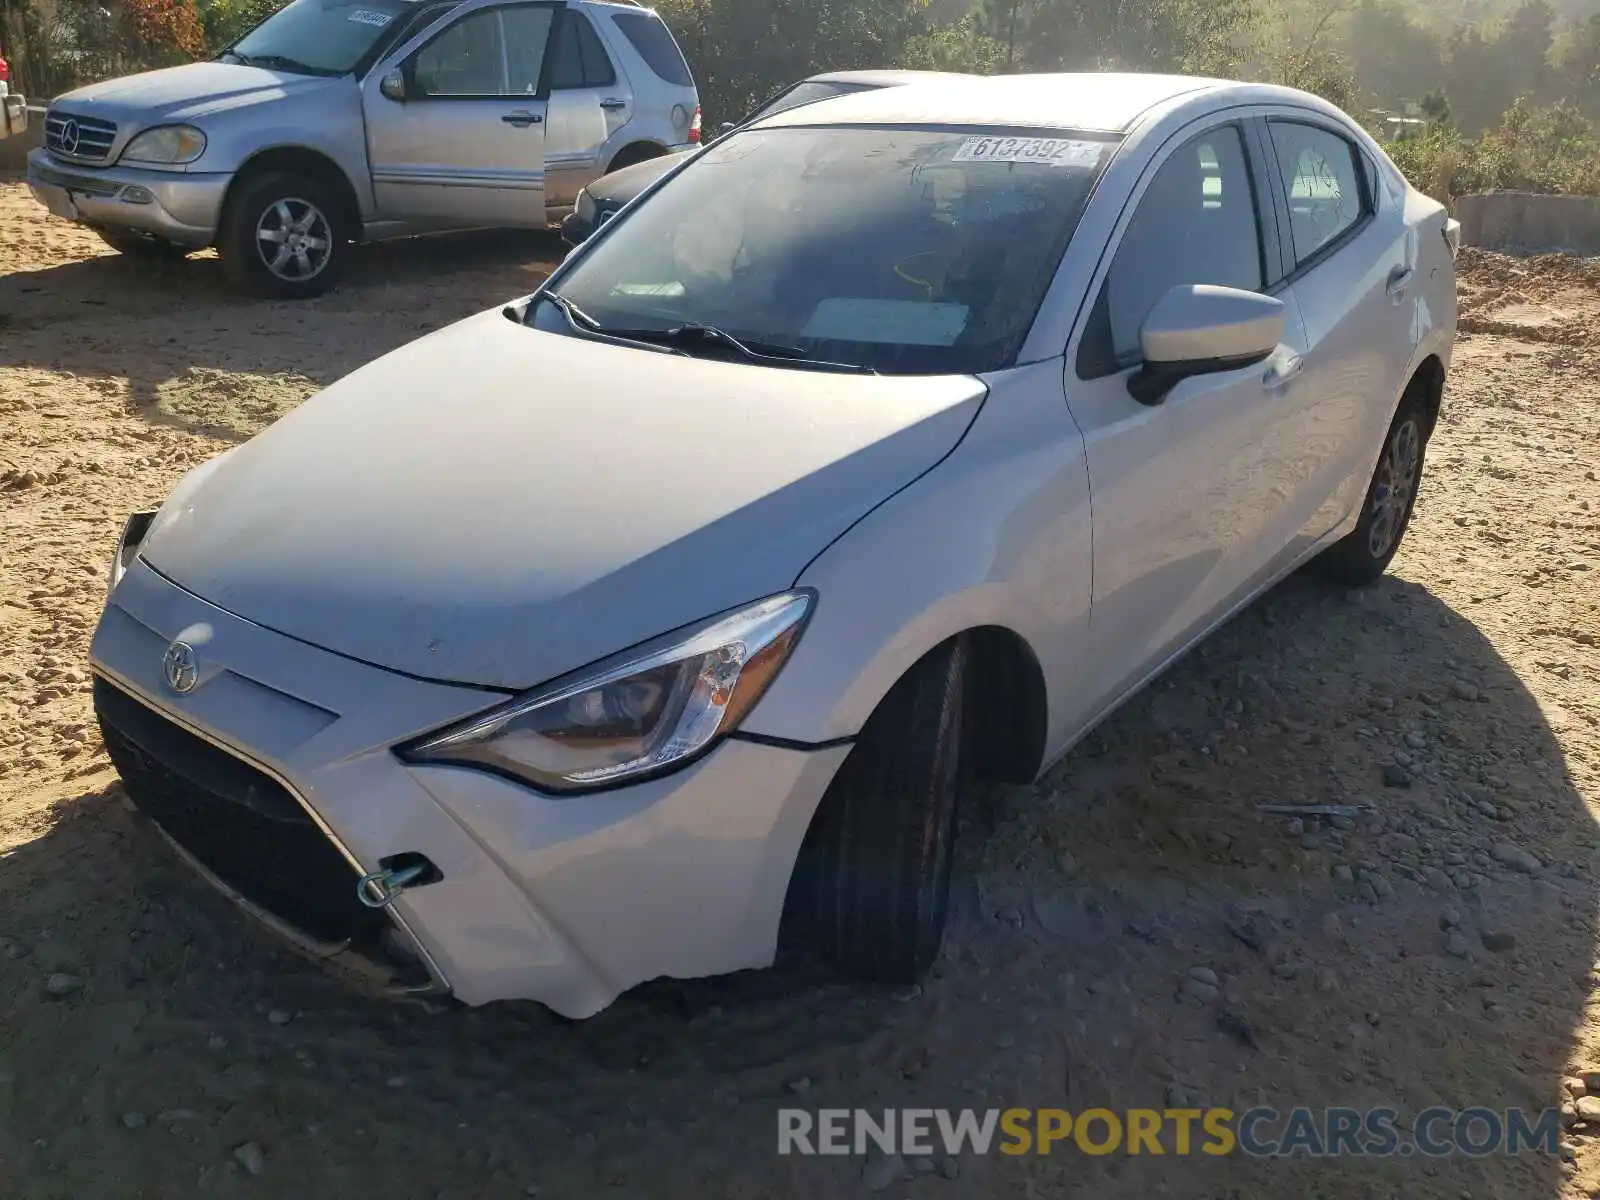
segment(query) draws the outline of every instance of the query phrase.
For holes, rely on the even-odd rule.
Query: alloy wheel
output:
[[[302,199],[286,197],[268,206],[258,219],[256,226],[256,244],[263,263],[273,275],[286,281],[300,283],[314,278],[325,269],[332,255],[333,243],[331,226],[326,216],[313,204]]]
[[[1412,504],[1420,470],[1422,438],[1416,419],[1407,419],[1397,426],[1390,437],[1379,465],[1372,499],[1373,517],[1368,536],[1368,549],[1373,558],[1382,559],[1393,550],[1403,531]]]

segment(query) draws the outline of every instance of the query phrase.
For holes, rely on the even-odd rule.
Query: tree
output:
[[[205,39],[200,20],[192,0],[124,0],[126,6],[121,22],[134,41],[128,48],[132,57],[143,49],[146,60],[180,62],[196,57],[204,51]]]
[[[978,14],[969,13],[957,22],[932,29],[928,32],[908,39],[903,57],[904,65],[911,69],[950,71],[978,74],[994,74],[1006,69],[1008,56],[1007,47],[984,31],[984,23]]]

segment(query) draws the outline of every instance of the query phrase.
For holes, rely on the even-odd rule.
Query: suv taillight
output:
[[[9,77],[9,67],[4,57],[0,55],[0,82],[8,81]]]
[[[700,144],[702,140],[702,109],[698,104],[694,111],[688,134],[688,140],[690,144]]]

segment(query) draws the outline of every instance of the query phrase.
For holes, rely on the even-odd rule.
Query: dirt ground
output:
[[[256,302],[230,293],[209,257],[155,271],[107,255],[92,236],[50,219],[14,184],[0,186],[0,1197],[585,1197],[1060,1196],[1549,1198],[1600,1195],[1600,1137],[1572,1128],[1564,1157],[1337,1160],[1088,1156],[973,1157],[898,1165],[775,1155],[778,1107],[1391,1106],[1411,1116],[1430,1105],[1550,1108],[1573,1071],[1600,1066],[1596,908],[1600,876],[1600,265],[1468,255],[1463,273],[1464,330],[1414,529],[1389,579],[1353,596],[1298,578],[1269,594],[1089,741],[1039,787],[996,790],[963,823],[956,912],[944,959],[922,989],[890,995],[791,970],[638,991],[589,1023],[562,1023],[532,1005],[428,1012],[358,1000],[251,929],[125,810],[90,717],[86,652],[121,517],[161,499],[183,471],[252,433],[343,372],[432,328],[531,289],[558,249],[544,238],[454,240],[364,252],[337,294],[303,306]],[[1375,811],[1347,828],[1259,814],[1262,803],[1369,803]]]

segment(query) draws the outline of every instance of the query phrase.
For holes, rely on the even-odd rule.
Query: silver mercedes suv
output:
[[[465,228],[544,227],[570,210],[581,187],[607,172],[699,143],[701,111],[691,71],[670,31],[653,10],[611,0],[295,0],[214,60],[117,79],[69,92],[52,103],[45,119],[45,145],[29,155],[28,180],[35,198],[56,215],[88,225],[124,254],[179,256],[214,244],[237,282],[269,296],[294,299],[319,294],[334,284],[349,242]]]

